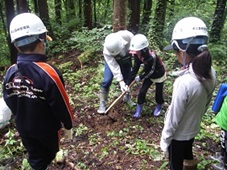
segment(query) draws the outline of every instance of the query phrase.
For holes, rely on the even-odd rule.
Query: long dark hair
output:
[[[193,53],[192,53],[188,55],[192,56],[192,66],[193,70],[197,76],[200,80],[207,79],[211,79],[211,70],[212,60],[211,55],[207,47],[206,47],[201,50],[196,49],[195,53],[198,53],[197,55],[193,55]],[[198,52],[199,50],[199,53]]]

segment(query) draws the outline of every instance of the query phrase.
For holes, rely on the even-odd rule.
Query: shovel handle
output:
[[[106,115],[110,109],[123,97],[126,92],[125,90],[124,92],[122,92],[120,96],[113,102],[112,103],[106,110],[105,113]],[[133,80],[129,86],[129,89],[135,82],[135,80]]]

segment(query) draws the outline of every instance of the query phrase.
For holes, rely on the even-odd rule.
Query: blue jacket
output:
[[[73,116],[68,97],[64,87],[64,84],[62,76],[58,70],[52,66],[46,63],[46,56],[39,54],[19,54],[17,60],[17,64],[12,65],[7,71],[4,78],[3,89],[3,95],[4,99],[8,106],[11,110],[15,118],[16,127],[18,131],[22,137],[31,136],[45,136],[57,131],[61,128],[63,124],[66,129],[72,129],[72,120]]]

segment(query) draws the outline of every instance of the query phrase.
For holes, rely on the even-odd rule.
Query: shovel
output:
[[[115,106],[118,101],[123,97],[125,93],[128,93],[125,91],[123,92],[122,92],[120,96],[116,99],[114,100],[116,101],[112,102],[112,104],[106,109],[105,114],[107,114],[110,109],[114,106]],[[135,80],[133,80],[129,86],[129,89],[135,82]]]

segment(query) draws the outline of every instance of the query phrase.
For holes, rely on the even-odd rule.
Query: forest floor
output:
[[[160,136],[163,128],[164,114],[170,102],[170,94],[164,93],[164,98],[168,100],[164,105],[161,116],[155,118],[152,114],[152,110],[154,109],[154,105],[150,105],[149,102],[145,102],[143,114],[139,119],[133,119],[132,115],[135,110],[135,107],[130,107],[121,100],[110,110],[108,115],[101,115],[96,113],[99,100],[98,95],[96,99],[92,98],[85,101],[80,100],[80,97],[74,98],[74,103],[80,103],[78,107],[73,107],[76,119],[74,123],[74,134],[72,140],[61,140],[61,147],[64,151],[64,160],[61,162],[54,162],[49,166],[49,170],[69,170],[73,169],[78,170],[86,169],[95,170],[149,170],[168,169],[168,161],[162,153],[159,147]],[[209,138],[203,138],[194,142],[194,154],[201,160],[199,169],[211,169],[211,162],[208,161],[208,156],[214,154],[218,151],[219,143]],[[22,160],[27,157],[26,150],[24,153],[16,154],[10,158],[2,160],[0,160],[0,169],[21,169]],[[14,128],[14,124],[12,123],[0,130],[1,145],[5,144],[4,137],[10,128]],[[142,84],[134,84],[132,92],[132,97],[133,101],[136,101],[136,96],[141,85]],[[57,65],[65,62],[72,61],[72,57],[64,57],[65,59],[55,60],[51,62]],[[68,93],[74,93],[73,88],[74,84],[70,84],[66,82],[66,86]],[[71,65],[73,71],[78,70],[78,59],[72,62],[76,65]],[[87,63],[88,67],[97,67],[97,62]],[[150,88],[149,95],[153,98],[154,87]],[[88,75],[86,82],[93,78],[94,75]],[[85,80],[81,78],[81,82],[76,82],[82,84],[83,84]],[[15,139],[19,141],[19,136],[15,134]],[[217,133],[211,130],[209,133]],[[93,93],[97,95],[97,91]]]

